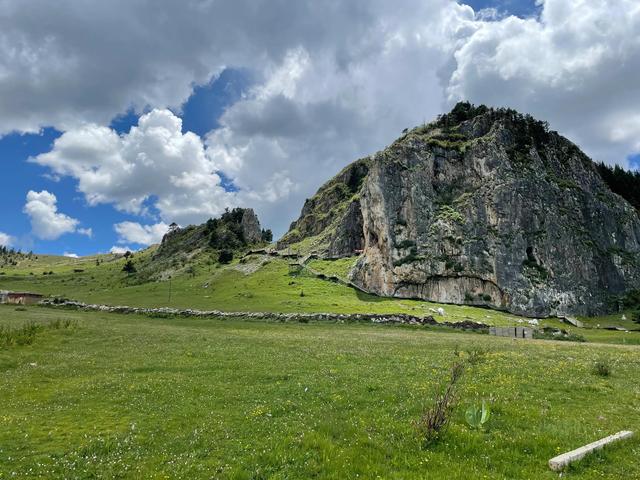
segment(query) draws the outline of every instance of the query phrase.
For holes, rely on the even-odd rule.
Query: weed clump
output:
[[[6,348],[14,346],[23,346],[33,344],[38,333],[44,330],[45,328],[55,330],[71,328],[76,325],[76,321],[68,319],[58,319],[45,324],[41,324],[31,321],[27,322],[23,325],[19,327],[0,326],[0,348]]]
[[[552,340],[562,341],[583,342],[587,342],[586,338],[582,335],[551,327],[546,327],[539,330],[534,330],[533,335],[533,339]]]
[[[43,327],[33,322],[27,322],[22,326],[17,328],[13,328],[5,326],[0,326],[0,347],[8,347],[16,345],[21,346],[30,345],[34,342],[36,335]]]
[[[593,374],[602,377],[608,377],[611,375],[612,371],[611,365],[605,360],[599,360],[594,363],[593,368]]]

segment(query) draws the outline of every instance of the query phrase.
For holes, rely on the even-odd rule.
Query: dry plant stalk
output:
[[[416,426],[422,438],[423,445],[426,446],[437,440],[440,434],[444,431],[448,424],[454,408],[457,402],[457,384],[464,371],[464,363],[461,361],[456,361],[452,366],[450,378],[443,390],[436,398],[433,406],[427,409],[416,423]]]

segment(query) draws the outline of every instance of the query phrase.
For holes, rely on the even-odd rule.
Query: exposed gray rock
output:
[[[241,224],[243,234],[246,244],[255,244],[261,242],[262,238],[261,236],[262,234],[261,227],[257,216],[252,208],[245,209],[242,217]]]
[[[286,245],[316,236],[318,253],[327,256],[349,256],[364,250],[351,275],[351,280],[365,290],[379,295],[422,299],[455,304],[487,305],[531,316],[598,314],[611,310],[613,297],[640,286],[640,215],[629,203],[609,190],[591,161],[571,141],[547,129],[546,125],[510,110],[480,109],[465,117],[453,112],[428,125],[409,131],[385,150],[349,166],[306,203],[301,216],[281,242]]]

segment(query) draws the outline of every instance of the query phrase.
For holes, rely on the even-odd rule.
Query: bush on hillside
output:
[[[136,269],[132,261],[131,260],[127,260],[122,269],[122,271],[130,275],[136,273],[137,270]]]
[[[269,243],[273,241],[273,235],[271,230],[269,229],[263,229],[261,234],[262,240],[263,242],[267,242]]]
[[[210,219],[206,222],[206,231],[209,235],[209,244],[212,248],[221,250],[224,249],[235,249],[243,247],[247,245],[246,239],[244,238],[242,226],[242,220],[244,213],[243,208],[235,208],[232,210],[226,210],[220,218]]]
[[[233,251],[231,250],[225,249],[220,251],[218,258],[218,262],[222,264],[226,264],[230,263],[233,259]]]

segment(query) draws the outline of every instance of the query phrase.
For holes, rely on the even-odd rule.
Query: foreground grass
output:
[[[61,319],[73,319],[76,329],[43,329],[31,345],[0,348],[0,478],[270,478],[533,479],[558,478],[545,465],[552,456],[622,429],[637,430],[640,420],[640,354],[638,347],[511,340],[481,335],[362,324],[282,323],[153,318],[31,308],[23,312],[2,305],[0,324],[16,328],[26,322],[49,323]],[[473,347],[488,348],[486,361],[465,374],[461,388],[461,405],[445,438],[430,449],[421,449],[412,425],[449,369],[454,349],[464,350]],[[640,442],[637,438],[607,450],[572,468],[564,478],[640,478]],[[468,430],[463,420],[464,408],[485,398],[492,402],[493,416],[486,432]],[[613,374],[605,379],[592,374],[593,363],[599,360],[611,363]]]

